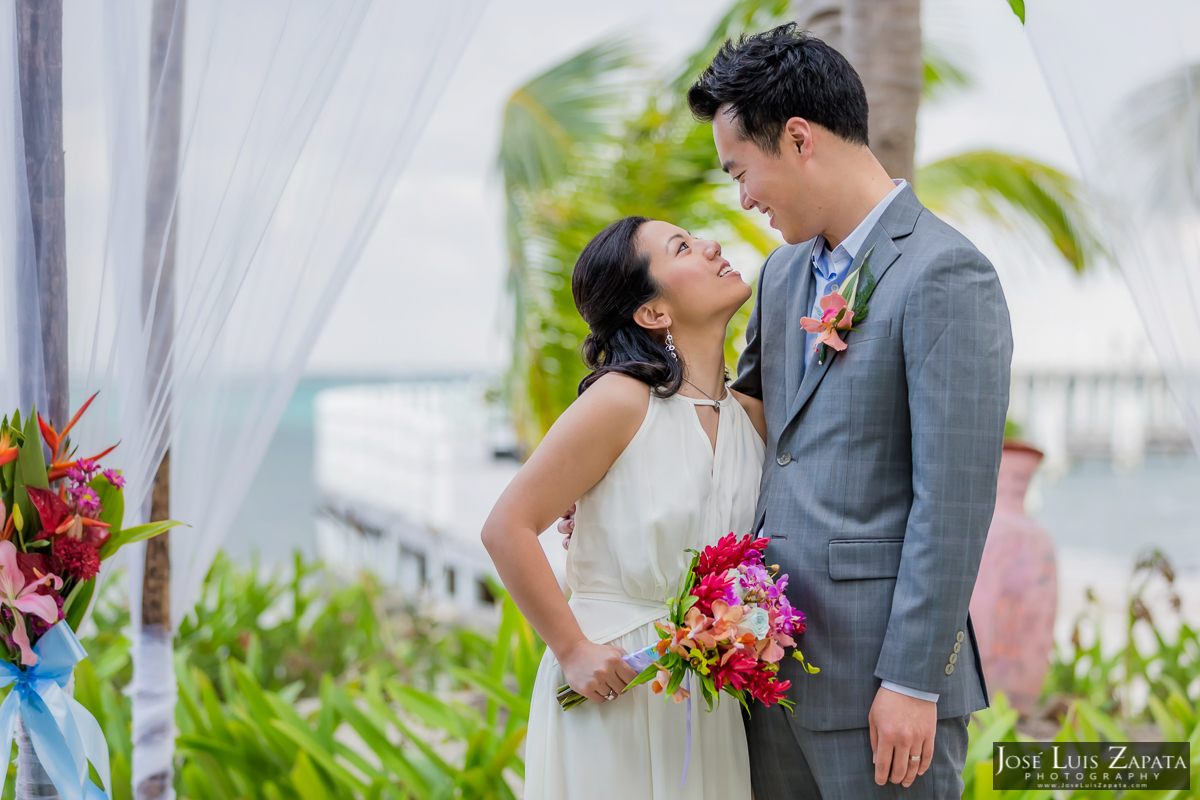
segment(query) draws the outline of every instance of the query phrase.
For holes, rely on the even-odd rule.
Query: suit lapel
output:
[[[868,236],[851,266],[850,273],[861,266],[863,260],[870,254],[869,265],[877,284],[901,253],[893,240],[910,234],[923,208],[910,187],[908,187],[894,199]],[[819,363],[814,360],[794,393],[789,379],[789,395],[792,399],[788,408],[785,427],[797,417],[818,387],[838,353],[828,347],[824,363]],[[788,375],[791,376],[793,353],[803,352],[804,332],[799,323],[799,317],[808,315],[812,299],[807,289],[803,294],[807,303],[802,313],[797,314],[794,309],[789,320]],[[800,347],[793,350],[791,337],[796,335],[794,329],[799,331]],[[850,331],[842,338],[852,347],[854,332]],[[811,249],[805,262],[806,272],[811,274]],[[810,278],[808,283],[815,292],[815,279]]]
[[[787,311],[786,322],[787,339],[786,348],[786,398],[793,398],[799,390],[806,351],[805,332],[800,324],[800,319],[808,314],[812,304],[812,297],[815,292],[815,280],[811,265],[812,253],[817,240],[813,240],[805,247],[801,248],[801,258],[792,262],[791,268],[788,274],[788,295],[790,306]]]

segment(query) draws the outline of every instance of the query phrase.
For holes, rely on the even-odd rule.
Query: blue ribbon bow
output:
[[[0,662],[0,688],[16,683],[0,708],[0,739],[6,759],[11,752],[18,712],[24,721],[37,756],[63,800],[108,800],[108,795],[89,779],[88,761],[94,766],[105,787],[111,788],[107,743],[98,722],[88,710],[64,691],[75,665],[88,655],[65,620],[60,621],[39,639],[33,650],[38,657],[36,665],[24,669],[7,662]],[[6,766],[0,774],[0,793],[7,776]]]

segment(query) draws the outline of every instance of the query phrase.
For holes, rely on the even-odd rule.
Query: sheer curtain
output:
[[[1100,217],[1111,250],[1136,302],[1129,315],[1140,315],[1184,417],[1194,445],[1200,450],[1200,5],[1192,0],[1142,0],[1136,4],[1107,0],[1041,0],[1027,5],[1026,27]],[[1114,318],[1117,329],[1127,323]]]
[[[188,610],[259,465],[328,311],[378,220],[417,139],[481,12],[484,0],[190,0],[169,0],[165,45],[183,67],[179,94],[150,69],[152,0],[66,0],[63,17],[63,93],[66,172],[69,349],[72,408],[98,389],[101,394],[75,438],[87,454],[119,439],[121,445],[105,462],[122,469],[128,481],[126,524],[145,514],[156,468],[167,446],[171,453],[171,516],[191,524],[172,533],[172,627]],[[4,403],[10,409],[19,399],[13,376],[18,355],[17,308],[36,306],[37,286],[29,281],[29,217],[21,131],[15,30],[10,11],[0,15],[0,242],[3,262]],[[135,644],[135,783],[170,770],[174,692],[170,642],[145,640]],[[155,170],[176,139],[178,184],[165,203],[147,202]],[[139,630],[142,552],[131,549],[131,607]],[[147,229],[174,230],[147,247]]]

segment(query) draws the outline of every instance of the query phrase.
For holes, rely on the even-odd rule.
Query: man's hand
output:
[[[562,542],[564,550],[569,549],[569,545],[574,529],[575,523],[574,516],[576,512],[576,504],[573,504],[563,515],[557,524],[557,530],[566,537]]]
[[[882,786],[889,780],[909,788],[917,776],[926,773],[932,760],[937,722],[936,703],[907,696],[881,687],[878,691],[869,715],[869,728],[875,768],[875,782]],[[913,760],[910,756],[918,756],[920,760]]]

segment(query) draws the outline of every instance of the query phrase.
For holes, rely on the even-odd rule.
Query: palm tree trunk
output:
[[[869,125],[872,151],[892,178],[913,179],[917,111],[921,96],[923,77],[920,19],[920,0],[793,0],[793,15],[799,24],[843,53],[855,68],[864,85],[870,110]]]
[[[143,316],[150,321],[152,333],[147,357],[146,388],[148,406],[165,408],[169,426],[171,353],[174,329],[174,305],[178,172],[182,117],[183,63],[186,0],[155,0],[152,6],[148,100],[148,163],[143,261]],[[171,575],[169,532],[146,541],[141,610],[144,637],[170,641],[171,618],[170,599]],[[166,450],[159,465],[152,492],[149,521],[170,519],[170,452]],[[136,800],[156,800],[171,796],[173,772],[168,764],[166,769],[143,779],[134,788]],[[152,739],[172,735],[171,731],[154,728],[143,732]],[[167,694],[173,689],[174,675],[156,676],[172,685],[162,687]],[[151,694],[159,688],[151,685]]]
[[[45,405],[42,409],[58,427],[68,421],[67,281],[65,237],[65,163],[63,147],[62,70],[62,0],[18,0],[16,6],[19,82],[25,162],[32,227],[33,265],[17,264],[18,284],[32,289],[36,277],[37,299],[22,292],[17,304],[19,318],[18,329],[20,404],[27,412],[43,394],[39,379],[44,375]],[[33,267],[33,275],[26,274],[29,266]]]

